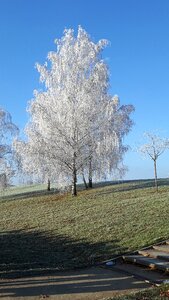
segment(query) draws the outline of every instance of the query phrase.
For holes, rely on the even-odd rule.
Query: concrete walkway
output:
[[[29,299],[33,300],[42,299],[46,299],[48,298],[62,300],[96,300],[101,299],[119,294],[125,293],[129,293],[137,290],[144,289],[150,287],[149,284],[135,278],[131,275],[127,275],[123,273],[108,269],[99,268],[100,267],[95,267],[87,269],[79,270],[75,271],[59,272],[54,276],[42,276],[25,278],[13,279],[7,280],[9,279],[0,280],[0,300],[2,299],[6,300],[11,299]]]

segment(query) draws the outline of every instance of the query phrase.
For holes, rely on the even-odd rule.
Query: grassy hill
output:
[[[11,275],[14,273],[31,269],[31,271],[70,268],[85,266],[103,260],[110,258],[115,255],[147,246],[161,240],[169,238],[169,181],[165,180],[160,180],[160,186],[158,194],[153,187],[154,182],[150,180],[132,181],[118,184],[98,185],[92,190],[80,191],[77,197],[73,199],[69,194],[61,195],[39,190],[35,187],[30,190],[17,190],[14,188],[7,193],[1,195],[0,200],[0,276]]]

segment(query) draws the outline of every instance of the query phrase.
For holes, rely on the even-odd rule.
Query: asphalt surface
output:
[[[92,268],[74,271],[61,272],[57,272],[55,276],[43,276],[0,280],[0,300],[17,299],[17,300],[24,299],[32,299],[30,300],[44,299],[73,300],[98,300],[109,297],[121,294],[128,293],[143,289],[151,287],[149,286],[151,285],[143,281],[145,280],[138,279],[131,275],[127,275],[121,271],[121,272],[116,271],[112,269],[106,269],[98,267],[92,267]]]

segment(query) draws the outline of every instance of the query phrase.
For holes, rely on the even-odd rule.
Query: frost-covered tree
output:
[[[22,166],[30,166],[32,161],[34,165],[33,169],[39,170],[40,174],[44,168],[50,173],[50,178],[58,174],[60,178],[72,181],[72,195],[77,195],[76,186],[78,176],[85,172],[89,171],[89,181],[92,177],[92,173],[96,168],[98,172],[106,172],[106,167],[98,161],[104,156],[104,161],[108,162],[106,155],[112,154],[109,164],[111,170],[115,165],[115,160],[120,161],[124,150],[122,146],[122,139],[124,132],[120,137],[119,126],[114,127],[113,110],[109,121],[108,116],[110,97],[108,93],[109,84],[108,79],[108,71],[107,66],[101,57],[102,51],[107,44],[107,40],[101,40],[97,43],[94,43],[86,32],[79,25],[77,36],[75,36],[73,29],[65,30],[63,37],[56,41],[57,50],[48,54],[48,61],[43,66],[38,64],[36,66],[40,74],[40,80],[43,85],[42,89],[34,91],[34,98],[29,104],[28,110],[30,114],[30,120],[25,129],[27,140],[26,145],[21,142],[15,142],[16,153],[20,154],[19,148],[26,147],[28,155],[27,157],[23,156]],[[127,125],[126,121],[129,116],[129,111],[125,114],[122,107],[118,107],[119,111],[119,116],[116,120],[120,127],[120,117],[123,126]],[[123,113],[127,119],[122,121]],[[105,153],[105,142],[107,146]]]
[[[140,147],[139,149],[138,147],[138,151],[145,156],[151,157],[149,158],[152,159],[154,165],[154,169],[155,185],[157,192],[158,190],[157,171],[157,159],[163,154],[165,150],[169,148],[169,139],[160,137],[160,136],[150,132],[146,132],[145,134],[144,132],[144,137],[146,138],[148,142]]]
[[[93,141],[93,145],[91,148],[91,154],[90,159],[88,163],[89,169],[89,187],[92,187],[92,176],[98,179],[106,179],[108,175],[109,177],[114,175],[113,174],[118,172],[119,176],[124,175],[125,168],[122,163],[124,155],[128,149],[123,143],[124,136],[128,134],[133,124],[133,123],[130,117],[131,112],[133,112],[134,108],[132,105],[120,105],[119,97],[116,94],[114,97],[108,96],[106,103],[106,108],[104,112],[104,121],[99,131],[99,135],[94,137]]]
[[[31,178],[31,181],[34,182],[47,183],[47,189],[50,190],[50,184],[53,179],[59,188],[64,188],[67,183],[66,178],[60,177],[64,175],[59,168],[57,161],[50,156],[46,156],[46,148],[41,145],[38,141],[35,143],[32,142],[32,140],[28,142],[18,140],[14,140],[13,145],[14,150],[15,148],[15,155],[14,155],[17,165],[19,173],[22,178]]]
[[[18,134],[18,130],[17,125],[13,124],[11,115],[6,111],[4,109],[0,108],[0,184],[1,188],[2,188],[6,187],[14,173],[14,169],[12,157],[12,152],[11,145],[13,137],[17,135]]]

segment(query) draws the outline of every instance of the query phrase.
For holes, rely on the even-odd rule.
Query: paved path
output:
[[[93,267],[93,268],[74,271],[60,272],[53,276],[43,276],[24,278],[7,280],[9,279],[0,280],[0,300],[16,299],[19,300],[24,298],[25,300],[29,299],[33,300],[42,299],[75,300],[96,300],[101,299],[122,293],[128,293],[136,290],[150,287],[150,285],[129,275],[124,274],[119,272],[107,269]]]

